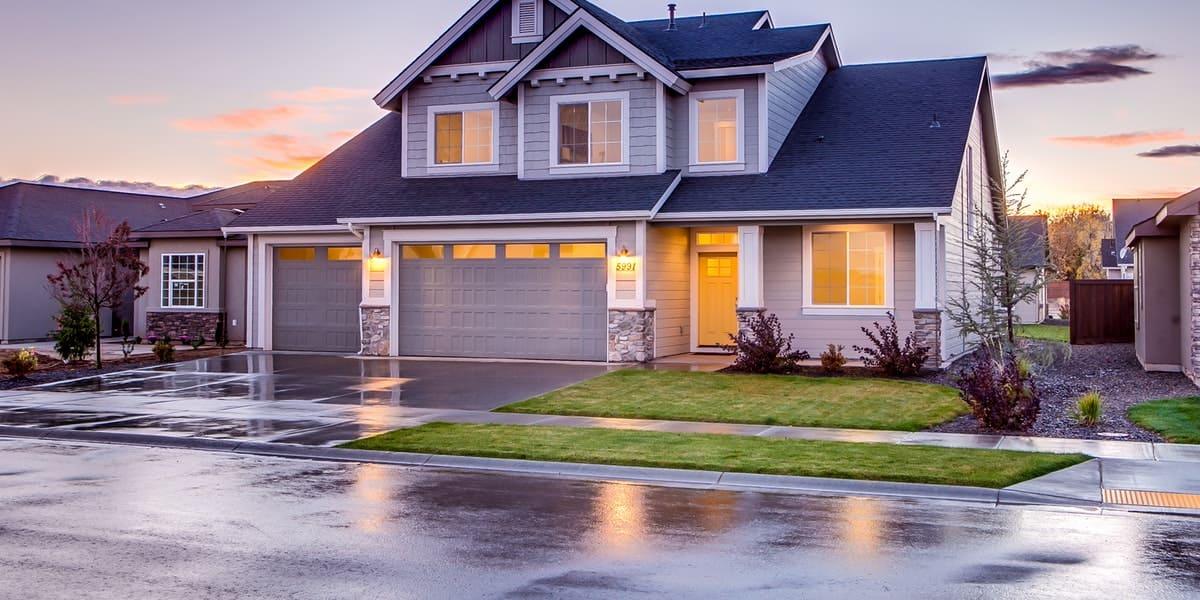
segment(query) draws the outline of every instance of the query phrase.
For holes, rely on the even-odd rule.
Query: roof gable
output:
[[[433,62],[433,66],[440,66],[508,61],[516,61],[522,58],[536,47],[536,42],[517,44],[512,43],[512,0],[502,0],[497,2],[479,21],[469,28]],[[549,32],[556,28],[569,16],[552,2],[547,1],[542,3],[543,32]]]
[[[557,48],[535,68],[566,68],[599,65],[625,64],[633,62],[619,51],[584,28],[573,33],[564,43]]]

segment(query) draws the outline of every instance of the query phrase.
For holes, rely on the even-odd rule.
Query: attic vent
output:
[[[540,42],[542,38],[542,0],[512,0],[512,43],[521,43]]]

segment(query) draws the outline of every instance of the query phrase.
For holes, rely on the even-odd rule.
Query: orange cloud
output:
[[[134,94],[130,95],[120,95],[108,96],[107,101],[111,104],[121,106],[132,106],[162,104],[166,102],[169,98],[168,96],[159,94]]]
[[[236,156],[229,159],[231,163],[251,170],[258,175],[285,175],[290,176],[313,165],[344,140],[356,133],[348,130],[340,130],[317,136],[302,136],[283,134],[266,134],[230,144],[251,149],[257,152],[252,156]]]
[[[269,125],[300,118],[307,118],[313,116],[313,112],[310,108],[302,106],[281,105],[272,107],[257,109],[247,109],[220,114],[209,118],[189,119],[174,120],[173,125],[177,128],[188,131],[205,132],[230,132],[259,130]]]
[[[1071,145],[1084,145],[1114,147],[1125,147],[1137,145],[1185,140],[1189,138],[1188,134],[1183,130],[1163,130],[1159,131],[1134,132],[1094,136],[1065,136],[1049,138],[1052,142]]]
[[[276,91],[269,93],[272,99],[288,102],[323,103],[352,99],[367,99],[373,97],[373,92],[367,89],[353,88],[331,87],[314,86],[306,89],[287,91]]]

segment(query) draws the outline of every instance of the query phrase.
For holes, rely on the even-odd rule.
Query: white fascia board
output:
[[[347,230],[346,225],[339,220],[339,224],[333,225],[284,226],[258,226],[236,227],[224,227],[220,229],[224,235],[235,234],[252,234],[273,233],[277,234],[296,233],[329,232],[345,233]]]
[[[952,211],[950,207],[934,209],[920,208],[835,209],[754,211],[721,211],[656,214],[652,220],[659,221],[735,220],[782,220],[795,219],[824,220],[854,218],[927,218],[932,214],[948,214]]]
[[[684,70],[679,73],[689,79],[714,78],[762,74],[774,70],[774,64],[757,65],[730,67]]]
[[[681,182],[682,178],[682,173],[680,171],[651,210],[649,216],[652,220],[658,213],[662,207]]]
[[[432,67],[422,72],[423,76],[433,77],[457,75],[477,75],[481,77],[489,73],[500,72],[507,72],[518,63],[514,60],[512,61],[501,61],[477,63],[470,63],[447,65]]]
[[[752,28],[753,30],[757,30],[762,28],[766,26],[773,29],[774,25],[773,20],[769,11],[764,11],[764,13]]]
[[[461,215],[397,217],[341,218],[337,221],[342,224],[375,225],[424,225],[433,224],[448,225],[483,223],[530,223],[631,220],[646,219],[650,217],[650,211],[608,211],[604,212],[540,213],[479,215]]]
[[[826,41],[830,39],[832,32],[830,27],[826,27],[820,38],[809,51],[784,59],[777,61],[773,64],[773,70],[777,72],[783,70],[799,65],[813,59],[817,54],[821,52]],[[837,62],[840,64],[840,57]]]
[[[505,95],[573,33],[582,26],[632,60],[656,78],[680,93],[687,93],[691,87],[682,77],[652,58],[585,11],[577,10],[528,55],[488,90],[490,95],[497,100]]]

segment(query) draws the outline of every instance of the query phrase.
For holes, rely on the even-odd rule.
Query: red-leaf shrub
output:
[[[967,369],[958,379],[958,385],[964,400],[970,407],[982,428],[999,431],[1026,431],[1034,425],[1040,412],[1039,390],[1027,365],[1008,353],[999,360],[994,359],[985,352],[980,352],[975,356]]]
[[[907,335],[901,347],[898,329],[893,313],[887,312],[888,324],[885,328],[877,322],[873,323],[874,332],[865,327],[860,328],[872,344],[868,347],[853,345],[854,351],[860,354],[865,366],[879,368],[890,376],[906,377],[918,374],[922,368],[929,353],[930,349],[915,342],[912,334]]]
[[[753,373],[787,373],[796,371],[799,361],[809,359],[809,353],[792,350],[793,334],[784,336],[777,316],[759,313],[748,323],[748,327],[731,336],[733,344],[723,348],[736,352],[736,358],[731,370]]]

